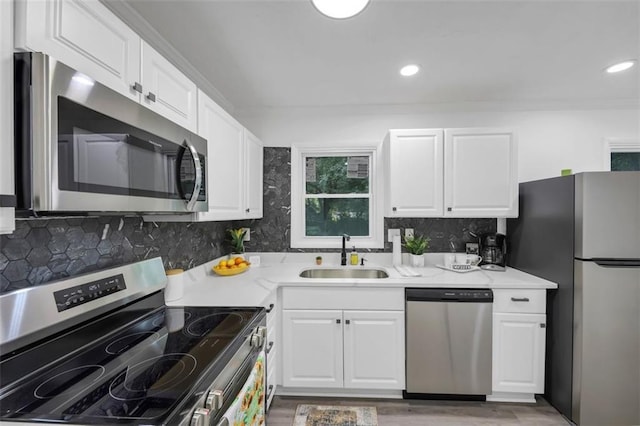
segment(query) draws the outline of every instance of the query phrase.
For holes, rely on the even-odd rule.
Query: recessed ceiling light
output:
[[[419,66],[414,64],[410,64],[405,66],[401,68],[400,73],[403,76],[412,76],[419,72],[420,68]]]
[[[611,73],[615,73],[623,71],[628,69],[634,66],[635,62],[636,61],[630,60],[629,61],[625,61],[617,64],[615,64],[606,68],[606,72]]]
[[[336,19],[344,19],[352,17],[363,11],[368,4],[370,0],[311,0],[313,5],[318,11],[327,16]]]

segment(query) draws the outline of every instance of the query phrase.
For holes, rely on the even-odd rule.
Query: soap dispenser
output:
[[[354,245],[351,253],[350,256],[350,264],[353,265],[358,265],[358,254],[355,248],[355,246]]]

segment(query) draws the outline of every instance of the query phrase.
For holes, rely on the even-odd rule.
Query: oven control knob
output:
[[[223,403],[223,390],[214,390],[209,392],[206,398],[205,403],[205,408],[212,410],[221,410]]]
[[[190,426],[209,426],[210,422],[210,410],[206,408],[197,408],[193,414],[190,422]]]
[[[255,332],[262,336],[262,337],[264,340],[267,336],[267,327],[263,326],[258,326]]]

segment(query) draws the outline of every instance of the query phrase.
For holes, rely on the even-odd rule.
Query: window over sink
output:
[[[381,147],[375,144],[363,144],[359,143],[340,146],[292,145],[292,206],[291,247],[306,248],[341,248],[341,236],[347,233],[351,238],[350,245],[354,245],[358,248],[383,248],[382,185],[378,171],[380,167]]]

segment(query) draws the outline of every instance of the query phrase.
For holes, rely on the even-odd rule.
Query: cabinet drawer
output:
[[[533,289],[493,289],[494,296],[493,313],[546,313],[546,291]]]
[[[404,311],[404,289],[386,288],[375,289],[365,288],[310,288],[288,287],[283,289],[283,309],[359,309],[368,310],[372,309],[381,310],[397,310]]]

